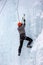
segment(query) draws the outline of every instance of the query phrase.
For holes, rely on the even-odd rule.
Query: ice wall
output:
[[[16,26],[16,22],[17,22],[17,14],[16,14],[16,1],[13,0],[7,0],[6,4],[5,5],[1,13],[0,13],[0,65],[13,65],[17,63],[15,62],[16,56],[15,56],[17,54],[17,52],[15,52],[18,49],[16,48],[17,46],[16,45],[18,45],[18,38],[17,38],[19,36],[17,35],[18,33],[17,33],[17,26]],[[4,2],[5,0],[2,0]],[[15,45],[15,44],[17,44]],[[1,6],[0,7],[1,7]]]
[[[33,65],[43,65],[43,29],[41,33],[34,43],[33,47],[31,51],[31,56],[33,59]]]
[[[26,47],[27,43],[27,41],[24,41],[24,44],[22,50],[21,56],[19,58],[17,54],[18,54],[19,39],[19,34],[17,30],[18,15],[17,14],[17,6],[18,0],[4,0],[0,0],[0,65],[25,65],[23,64],[28,65],[32,65],[33,63],[33,55],[31,58],[31,49],[29,49]],[[21,19],[23,15],[24,12],[26,15],[26,32],[27,36],[31,37],[32,38],[34,39],[32,40],[36,39],[43,27],[43,21],[42,23],[43,19],[43,9],[41,8],[43,4],[41,5],[40,1],[38,0],[34,1],[36,0],[25,0],[27,1],[23,0],[20,0],[19,3],[19,7],[18,8],[20,20],[21,20]],[[4,2],[6,1],[6,3]],[[43,2],[42,0],[41,2]],[[4,8],[3,6],[4,4]],[[38,8],[38,12],[37,10]]]

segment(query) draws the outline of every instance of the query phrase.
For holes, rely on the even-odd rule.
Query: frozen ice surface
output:
[[[0,17],[0,65],[35,65],[36,62],[39,63],[37,61],[35,58],[37,58],[35,55],[35,57],[33,56],[37,53],[35,52],[34,54],[34,49],[33,51],[34,46],[36,42],[34,44],[32,49],[28,49],[26,46],[28,42],[26,41],[24,41],[24,46],[23,44],[22,52],[20,58],[18,55],[19,39],[19,34],[17,30],[18,15],[17,14],[17,4],[18,0],[0,0],[0,12],[1,10]],[[20,20],[21,20],[23,13],[27,14],[26,15],[26,35],[34,39],[32,40],[35,41],[37,37],[38,37],[42,30],[43,26],[43,13],[42,15],[43,11],[43,2],[42,4],[43,1],[41,1],[41,2],[40,4],[40,0],[20,0],[19,3],[19,7],[18,8]],[[7,1],[4,7],[3,6],[3,5],[5,2],[6,1]],[[37,56],[40,57],[38,56],[39,52],[38,51]],[[38,45],[35,46],[36,48],[37,46]],[[35,61],[35,59],[36,61],[35,63]]]
[[[31,51],[32,57],[34,58],[33,61],[35,65],[43,65],[43,29],[41,33],[42,34],[40,34],[34,43],[33,47]]]

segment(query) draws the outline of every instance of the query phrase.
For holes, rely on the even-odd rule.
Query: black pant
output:
[[[18,53],[21,53],[21,51],[23,44],[24,39],[25,40],[29,41],[27,45],[30,45],[33,40],[30,38],[26,36],[24,35],[26,34],[21,34],[20,37],[20,45],[18,51]]]

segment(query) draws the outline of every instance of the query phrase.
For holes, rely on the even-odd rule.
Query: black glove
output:
[[[25,23],[25,18],[24,21]]]

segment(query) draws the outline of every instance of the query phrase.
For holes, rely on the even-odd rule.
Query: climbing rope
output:
[[[1,10],[0,11],[0,15],[2,11],[5,6],[5,5],[7,1],[8,0],[5,0],[5,3],[3,5]]]
[[[18,0],[17,5],[17,9],[18,21],[20,21],[18,9],[19,4],[19,0]]]

